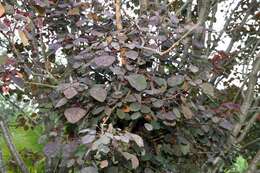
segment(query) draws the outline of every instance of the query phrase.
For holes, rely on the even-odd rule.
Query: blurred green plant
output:
[[[243,156],[239,155],[236,159],[232,166],[227,171],[226,169],[225,173],[244,173],[248,168],[248,163],[247,161]]]
[[[0,95],[0,107],[1,115],[8,123],[11,134],[13,138],[13,141],[16,147],[29,169],[33,173],[39,173],[43,170],[44,162],[44,158],[42,154],[42,150],[43,146],[37,142],[43,131],[42,126],[36,126],[38,127],[31,126],[33,125],[28,126],[28,121],[21,124],[21,117],[27,117],[27,119],[32,120],[37,112],[37,105],[33,104],[32,100],[28,99],[25,95],[18,99],[18,97],[15,93],[15,95],[9,96]],[[18,170],[11,160],[11,156],[0,131],[0,147],[3,153],[3,158],[5,163],[7,164],[8,172],[17,172]],[[26,127],[35,127],[33,128],[24,128]],[[24,114],[26,116],[20,116]]]

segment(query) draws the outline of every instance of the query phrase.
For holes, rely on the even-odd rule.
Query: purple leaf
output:
[[[125,55],[127,55],[125,56],[133,60],[136,60],[138,56],[138,52],[131,50],[129,51],[127,51]]]
[[[115,57],[114,56],[104,55],[102,56],[97,57],[94,59],[95,65],[96,63],[97,67],[107,67],[111,66],[114,62],[115,61]]]

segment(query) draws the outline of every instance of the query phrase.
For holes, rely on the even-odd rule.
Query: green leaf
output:
[[[214,95],[214,90],[213,86],[209,83],[204,83],[199,87],[201,87],[203,92],[208,95],[213,97]]]
[[[131,111],[136,112],[140,110],[141,109],[141,105],[139,103],[135,102],[136,103],[131,103],[130,105],[130,109]]]
[[[116,113],[119,118],[121,119],[125,119],[126,115],[127,114],[120,109],[117,109]]]
[[[144,76],[139,74],[133,74],[126,77],[126,78],[132,87],[136,89],[137,91],[141,91],[145,89],[146,89],[147,85],[147,84],[146,80]]]
[[[184,76],[180,75],[175,75],[177,76],[173,76],[169,78],[168,78],[167,82],[169,86],[174,87],[179,85],[183,83],[184,81]]]
[[[141,117],[142,115],[140,112],[136,112],[132,114],[131,117],[132,120],[135,120]]]
[[[180,146],[181,150],[182,154],[183,152],[183,155],[187,155],[190,151],[190,145],[182,145]]]

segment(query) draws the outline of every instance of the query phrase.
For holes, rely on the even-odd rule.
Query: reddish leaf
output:
[[[77,95],[78,94],[77,90],[73,87],[70,87],[66,89],[63,91],[64,96],[68,99],[70,99]]]
[[[107,96],[107,91],[101,87],[100,87],[97,85],[96,85],[92,87],[89,92],[90,92],[90,95],[95,99],[100,102],[104,102]]]
[[[136,60],[138,56],[138,52],[131,50],[129,52],[128,50],[125,54],[125,56],[133,60]]]
[[[94,61],[98,68],[99,67],[107,67],[111,66],[114,62],[115,61],[115,57],[114,56],[104,55],[105,56],[100,56],[95,58]]]

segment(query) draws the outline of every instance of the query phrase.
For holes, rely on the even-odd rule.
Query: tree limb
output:
[[[249,80],[247,90],[245,95],[245,99],[243,101],[241,108],[241,113],[239,116],[239,121],[235,126],[233,132],[233,136],[236,137],[239,133],[241,129],[242,125],[245,121],[246,120],[249,109],[254,99],[254,90],[257,80],[257,73],[259,72],[260,68],[260,53],[256,56],[256,60],[253,63],[254,66],[253,67],[252,71],[249,76]]]
[[[119,32],[120,35],[120,31],[123,29],[121,15],[121,0],[115,0],[115,9],[116,23],[116,27]],[[126,64],[125,51],[127,49],[120,47],[120,62],[122,65]]]

